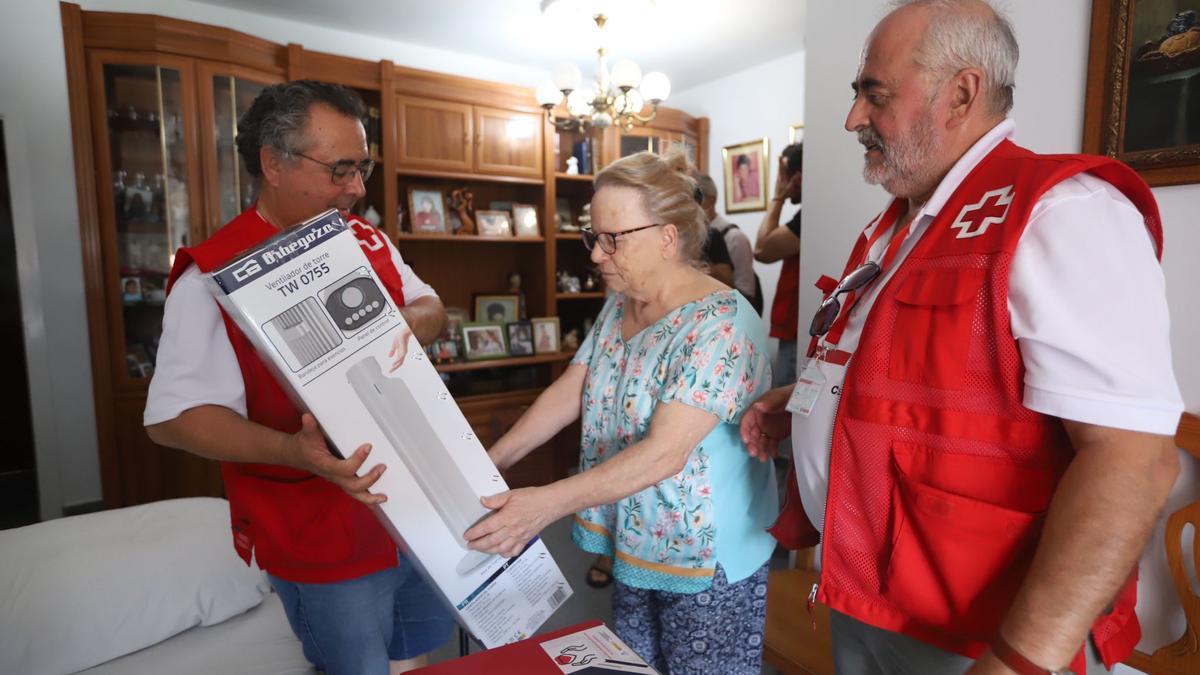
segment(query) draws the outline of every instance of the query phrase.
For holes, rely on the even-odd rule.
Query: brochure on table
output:
[[[365,442],[373,446],[360,474],[383,462],[388,467],[372,490],[389,496],[376,510],[383,524],[443,595],[464,626],[488,649],[530,636],[573,593],[540,538],[513,560],[468,550],[462,533],[487,514],[479,498],[508,489],[370,264],[356,236],[334,209],[259,245],[211,275],[217,301],[245,333],[301,409],[312,413],[338,453],[346,457]],[[392,351],[406,347],[407,357],[395,370]]]

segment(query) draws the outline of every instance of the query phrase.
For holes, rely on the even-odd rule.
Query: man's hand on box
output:
[[[495,510],[492,514],[468,530],[464,535],[470,549],[512,557],[518,555],[530,540],[536,536],[550,523],[564,515],[561,505],[553,498],[551,490],[544,487],[534,487],[513,490],[482,498],[483,506]]]
[[[740,434],[749,454],[760,461],[766,461],[775,456],[779,442],[790,435],[791,415],[785,408],[794,388],[794,384],[768,391],[747,409],[740,422]]]
[[[386,495],[369,493],[368,489],[375,484],[386,468],[383,464],[376,465],[364,476],[358,476],[357,472],[366,460],[371,450],[371,444],[361,445],[350,458],[342,460],[331,453],[314,417],[310,414],[303,413],[301,430],[289,437],[284,464],[308,471],[337,485],[353,498],[367,505],[379,504],[387,500]]]
[[[407,345],[412,333],[408,328],[401,328],[397,333],[393,339],[391,347],[388,353],[388,357],[392,359],[392,363],[388,371],[389,374],[395,371],[402,366],[407,354]]]

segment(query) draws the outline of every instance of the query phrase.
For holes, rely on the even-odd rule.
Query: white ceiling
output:
[[[604,2],[617,5],[605,30],[611,63],[632,57],[646,72],[658,70],[667,74],[676,93],[803,48],[806,0],[657,0],[647,8],[644,0],[622,9],[632,0],[560,0],[565,5],[543,15],[539,0],[276,0],[200,0],[207,3],[265,15],[489,58],[504,62],[549,71],[562,61],[575,61],[587,75],[594,70],[597,32],[582,5]]]

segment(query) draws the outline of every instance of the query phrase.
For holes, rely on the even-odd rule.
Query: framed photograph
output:
[[[788,130],[788,141],[789,145],[802,141],[804,125],[802,122],[797,124],[789,125]]]
[[[464,356],[469,361],[487,359],[502,358],[508,356],[504,326],[498,323],[474,323],[464,325]]]
[[[511,236],[513,233],[512,222],[510,213],[506,211],[488,210],[479,210],[475,212],[478,229],[480,235],[496,236]]]
[[[458,360],[459,356],[459,344],[457,340],[447,339],[438,339],[431,343],[426,349],[429,358],[436,364],[451,363]]]
[[[426,233],[449,233],[446,203],[444,194],[440,188],[431,186],[410,186],[407,191],[409,212],[411,216],[410,223],[412,232],[417,234]]]
[[[1194,94],[1200,89],[1200,5],[1194,0],[1124,0],[1120,2],[1093,2],[1085,114],[1083,152],[1113,157],[1137,170],[1150,186],[1200,183],[1200,98]]]
[[[535,237],[540,236],[540,231],[538,223],[538,216],[536,207],[532,205],[522,204],[515,204],[512,209],[514,227],[516,236],[531,237]]]
[[[120,279],[122,303],[126,304],[133,304],[143,300],[142,286],[141,279],[137,277],[128,277]]]
[[[761,139],[724,147],[722,152],[723,160],[725,211],[731,213],[765,210],[768,198],[768,187],[769,167],[767,161],[769,157],[769,139],[765,137]]]
[[[533,331],[531,322],[527,321],[520,321],[506,324],[507,335],[508,339],[509,351],[512,356],[528,356],[534,354]]]
[[[519,311],[520,296],[516,294],[496,294],[492,295],[475,295],[474,300],[474,322],[505,323],[515,322],[520,319]]]
[[[536,354],[551,353],[556,353],[560,351],[560,325],[558,317],[534,318],[532,322],[534,338],[534,350]]]

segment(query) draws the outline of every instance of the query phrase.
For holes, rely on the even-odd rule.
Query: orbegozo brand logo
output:
[[[324,240],[345,230],[347,226],[335,210],[315,218],[306,225],[302,225],[267,242],[257,251],[242,258],[213,275],[226,293],[230,293],[256,278],[300,255]]]
[[[302,252],[306,250],[319,240],[338,230],[334,223],[329,222],[322,224],[314,224],[306,233],[294,240],[263,251],[260,255],[263,263],[269,267],[290,258],[298,252]]]

